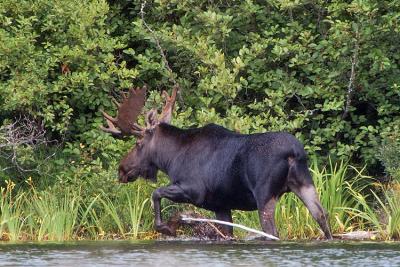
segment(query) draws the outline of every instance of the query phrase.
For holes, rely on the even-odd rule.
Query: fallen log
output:
[[[350,232],[342,234],[337,234],[333,235],[333,237],[338,238],[345,240],[366,240],[366,239],[370,240],[374,240],[376,239],[379,232],[375,231],[352,231],[354,232]]]
[[[195,212],[186,212],[182,213],[178,213],[171,217],[168,222],[168,226],[172,229],[174,229],[174,231],[182,226],[190,227],[191,235],[196,238],[205,239],[230,239],[234,238],[225,233],[222,225],[226,225],[242,229],[249,232],[254,233],[262,237],[265,237],[271,240],[278,240],[280,239],[274,236],[243,225],[228,222],[214,219],[209,219]]]
[[[181,218],[181,220],[191,222],[191,221],[204,222],[216,223],[219,224],[226,225],[239,228],[244,230],[250,232],[266,237],[273,240],[278,240],[280,239],[274,236],[255,229],[250,228],[242,225],[228,222],[214,219],[198,218],[186,217],[188,216],[182,215]]]

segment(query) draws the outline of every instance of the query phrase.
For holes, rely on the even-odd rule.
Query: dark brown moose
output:
[[[307,165],[307,155],[302,145],[293,135],[283,132],[271,132],[247,135],[236,133],[214,124],[210,124],[203,127],[190,129],[181,129],[169,124],[171,120],[178,88],[174,88],[171,96],[163,92],[166,103],[160,116],[154,108],[146,114],[146,127],[139,126],[135,122],[144,105],[146,88],[131,89],[128,95],[118,107],[118,116],[114,118],[103,112],[109,128],[102,128],[117,137],[132,135],[137,137],[136,146],[120,161],[119,172],[120,183],[134,182],[139,176],[156,182],[158,169],[169,175],[170,184],[155,190],[152,195],[154,205],[156,230],[167,235],[175,235],[175,230],[162,221],[160,200],[164,198],[181,203],[190,203],[202,208],[215,212],[217,219],[232,222],[231,210],[258,210],[263,231],[278,237],[274,219],[274,210],[279,197],[286,192],[294,192],[304,203],[328,239],[332,237],[326,214],[321,205]],[[232,227],[224,227],[226,234],[232,235]]]

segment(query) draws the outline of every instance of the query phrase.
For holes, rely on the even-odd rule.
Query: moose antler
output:
[[[171,96],[165,91],[163,91],[162,95],[165,99],[165,104],[159,117],[157,114],[157,110],[153,109],[148,112],[146,116],[146,127],[139,126],[136,122],[137,118],[140,114],[145,103],[146,90],[147,90],[146,86],[143,87],[129,90],[129,96],[123,95],[124,100],[119,104],[114,98],[114,101],[118,107],[118,113],[116,119],[103,111],[101,112],[106,120],[108,128],[101,126],[102,130],[111,134],[116,137],[122,137],[132,135],[139,137],[143,136],[145,130],[153,128],[160,123],[170,123],[179,87],[175,86],[173,89]]]
[[[176,100],[178,89],[179,91],[179,87],[178,86],[174,86],[171,96],[170,97],[167,91],[163,91],[162,94],[166,102],[163,108],[162,112],[159,117],[159,121],[165,123],[170,123],[170,122],[172,118],[172,114]]]
[[[137,118],[140,114],[145,104],[145,100],[147,87],[143,86],[142,88],[130,89],[129,96],[123,95],[123,99],[122,103],[118,103],[115,99],[114,101],[118,107],[117,117],[115,118],[103,111],[102,113],[107,122],[108,128],[102,126],[101,129],[106,132],[110,133],[114,136],[119,137],[130,136],[128,135],[142,136],[144,128],[139,126],[136,122]]]

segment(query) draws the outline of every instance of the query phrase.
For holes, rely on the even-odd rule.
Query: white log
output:
[[[226,225],[239,228],[247,231],[250,232],[258,234],[273,240],[278,240],[280,239],[274,236],[255,229],[250,228],[242,225],[228,222],[214,219],[197,218],[193,218],[185,216],[186,215],[181,215],[181,220],[191,222],[189,221],[205,222],[209,222]]]

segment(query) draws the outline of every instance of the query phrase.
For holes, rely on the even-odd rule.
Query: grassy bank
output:
[[[61,185],[56,184],[44,190],[38,190],[29,178],[24,189],[17,189],[14,183],[8,182],[5,187],[1,188],[0,209],[0,239],[13,241],[22,240],[70,240],[89,239],[93,240],[104,239],[146,239],[158,237],[153,230],[153,213],[149,198],[155,185],[150,185],[142,181],[127,185],[114,184],[109,186],[115,189],[112,194],[105,189],[89,190],[81,186]],[[376,182],[370,177],[363,175],[363,170],[359,170],[345,163],[329,163],[326,167],[321,167],[314,161],[311,165],[311,170],[323,204],[330,214],[330,222],[334,235],[358,230],[377,231],[376,238],[386,240],[400,238],[400,196],[399,185],[393,184],[384,186]],[[286,194],[280,200],[276,212],[277,225],[282,239],[313,239],[322,236],[318,227],[300,200],[292,194]],[[257,212],[247,212],[235,211],[234,216],[234,222],[258,229],[260,228]],[[164,204],[164,218],[177,209],[194,209],[186,205],[172,205]],[[244,237],[245,233],[239,231],[235,234],[239,237]]]
[[[52,188],[42,191],[37,191],[33,184],[28,191],[14,190],[14,183],[8,183],[6,188],[1,188],[0,213],[0,235],[3,240],[15,241],[20,240],[55,240],[59,241],[68,240],[91,239],[90,240],[119,238],[126,239],[136,239],[143,236],[144,232],[152,229],[152,213],[148,198],[149,194],[144,194],[140,184],[120,188],[120,193],[111,197],[105,191],[87,196],[85,191],[80,188],[66,188],[59,190]]]

